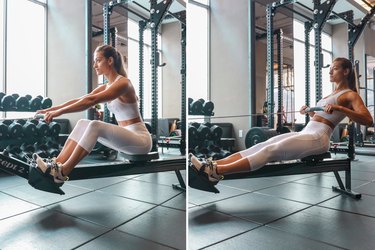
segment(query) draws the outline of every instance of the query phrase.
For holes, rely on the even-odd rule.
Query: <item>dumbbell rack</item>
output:
[[[34,144],[41,146],[43,144],[47,144],[56,146],[53,155],[46,154],[46,157],[55,156],[59,153],[59,142],[58,138],[60,130],[60,125],[53,122],[48,125],[44,121],[27,118],[19,118],[15,119],[2,119],[0,123],[2,127],[0,133],[0,151],[7,151],[12,156],[26,162],[27,158],[20,156],[21,152],[30,157],[31,153],[36,152],[37,149],[34,148]],[[5,95],[4,93],[0,93],[0,111],[7,112],[34,112],[37,110],[47,108],[52,106],[52,102],[51,99],[40,96],[33,98],[29,95],[21,97],[17,94],[9,95]],[[22,152],[21,147],[23,145],[29,145],[29,149],[33,148],[33,151]],[[47,145],[43,145],[46,149]],[[43,104],[43,99],[44,101],[44,107]]]

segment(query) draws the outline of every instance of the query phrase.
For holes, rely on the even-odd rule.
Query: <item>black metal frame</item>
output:
[[[225,175],[225,180],[235,179],[254,178],[276,176],[292,175],[303,174],[320,173],[325,172],[333,172],[335,176],[339,186],[334,186],[331,188],[335,191],[343,193],[353,198],[357,199],[361,199],[361,194],[353,193],[351,190],[351,159],[326,159],[326,160],[314,162],[301,162],[301,161],[290,163],[282,163],[268,164],[262,168],[256,171],[252,172],[235,174]],[[345,186],[338,172],[339,171],[345,171]]]
[[[155,160],[147,162],[116,162],[97,164],[90,164],[80,165],[73,169],[69,176],[69,180],[79,180],[96,178],[100,178],[120,176],[160,172],[171,171],[175,171],[179,184],[180,185],[171,185],[175,188],[182,190],[186,190],[186,186],[179,170],[186,170],[186,161],[184,157],[176,159],[171,159]],[[13,174],[29,180],[30,185],[32,180],[32,170],[36,167],[11,157],[0,153],[0,169],[8,173]],[[56,186],[56,192],[50,189],[43,189],[43,187],[39,188],[33,185],[36,188],[44,191],[65,194],[58,191],[59,190]],[[41,181],[48,184],[48,179]]]

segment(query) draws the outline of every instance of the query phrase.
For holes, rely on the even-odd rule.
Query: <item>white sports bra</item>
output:
[[[322,117],[329,121],[335,126],[341,122],[346,116],[345,114],[339,111],[335,110],[332,113],[332,114],[327,113],[323,111],[315,111],[315,115]],[[337,104],[337,98],[343,94],[349,91],[352,91],[349,89],[345,89],[341,91],[340,91],[337,93],[329,96],[318,101],[317,106],[322,107],[328,104]]]
[[[139,111],[139,107],[137,102],[133,103],[125,103],[123,102],[118,98],[115,99],[109,102],[107,102],[107,107],[111,113],[112,112],[115,115],[117,120],[120,121],[130,120],[141,116]],[[120,75],[113,81],[115,82],[121,78],[122,77],[124,76]]]

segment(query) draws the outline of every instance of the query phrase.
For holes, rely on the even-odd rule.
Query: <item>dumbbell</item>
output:
[[[38,135],[38,133],[36,125],[28,120],[27,121],[23,119],[20,119],[16,122],[23,126],[22,127],[23,133],[25,137],[37,137]]]
[[[36,119],[32,119],[31,121],[30,119],[30,122],[35,124],[37,129],[38,133],[39,136],[44,137],[48,136],[50,131],[49,132],[50,128],[49,125],[43,121],[40,121]]]
[[[42,100],[41,99],[36,97],[34,98],[33,99],[31,95],[27,95],[24,97],[26,97],[29,103],[30,112],[31,111],[36,111],[40,109],[41,109],[42,104]]]
[[[60,153],[59,144],[57,142],[49,141],[46,144],[47,150],[47,154],[48,154],[50,158],[55,157],[57,157]]]
[[[28,160],[28,159],[32,158],[32,154],[34,153],[34,148],[32,144],[23,143],[20,147],[21,152],[18,154],[21,160],[25,161],[26,163]]]
[[[26,97],[22,96],[20,96],[17,94],[12,94],[13,98],[14,96],[15,101],[15,105],[17,109],[17,110],[22,111],[29,111],[29,101]]]
[[[189,105],[189,114],[196,115],[201,115],[202,113],[203,103],[199,100],[195,101],[192,101]]]
[[[196,123],[192,123],[192,126],[196,127],[198,134],[199,141],[200,140],[205,140],[210,138],[210,128],[206,126],[203,124]]]
[[[59,123],[55,122],[51,122],[50,124],[49,122],[49,133],[51,137],[58,137],[60,133],[61,129],[61,127]]]
[[[0,92],[0,105],[4,112],[5,111],[10,110],[14,108],[15,106],[15,100],[13,96],[11,95],[7,95],[2,92]]]
[[[195,141],[199,139],[199,137],[198,132],[196,127],[190,124],[188,126],[188,131],[189,141]]]
[[[3,120],[2,123],[6,125],[8,130],[8,137],[11,138],[17,138],[22,136],[23,128],[22,130],[22,125],[18,123],[14,120]]]
[[[192,98],[188,98],[188,111],[189,115],[190,115],[194,114],[192,113],[192,109],[190,107],[191,103],[192,105],[193,99]]]
[[[47,158],[48,156],[48,152],[47,154],[48,146],[47,148],[46,144],[41,143],[37,142],[33,144],[34,148],[34,152],[40,156],[42,158]]]
[[[41,101],[41,108],[44,109],[48,108],[52,106],[52,101],[51,99],[47,97],[43,97],[40,95],[39,95],[35,98],[39,98]]]
[[[216,125],[214,125],[208,122],[204,122],[206,123],[202,123],[206,126],[210,128],[210,139],[214,140],[215,141],[220,140],[221,136],[222,138],[223,131],[221,127]]]
[[[201,146],[196,146],[194,149],[196,153],[195,155],[199,158],[206,158],[204,157],[208,156],[209,152],[210,152],[207,147]]]
[[[8,145],[5,149],[5,150],[8,154],[10,156],[15,158],[20,159],[19,154],[20,152],[21,154],[21,151],[19,147],[20,146],[14,145]]]
[[[205,101],[202,99],[199,100],[202,102],[203,102],[202,105],[202,115],[210,116],[213,115],[214,105],[215,104],[211,101]]]
[[[7,138],[8,136],[8,125],[5,124],[1,122],[0,125],[0,140],[3,140]]]

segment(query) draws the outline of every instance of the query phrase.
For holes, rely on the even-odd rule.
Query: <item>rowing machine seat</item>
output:
[[[147,154],[129,154],[121,153],[122,156],[126,159],[132,162],[144,162],[159,159],[159,155],[158,152],[150,152]]]
[[[313,162],[322,161],[322,160],[331,158],[331,153],[329,152],[325,152],[325,153],[317,155],[313,155],[302,158],[301,161],[306,162]]]

